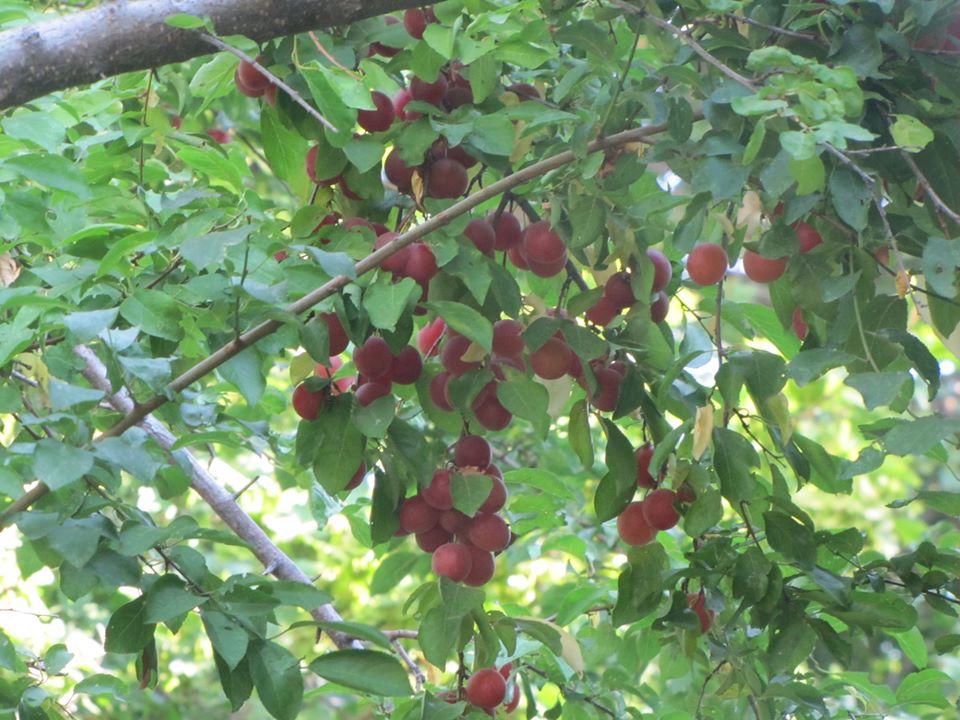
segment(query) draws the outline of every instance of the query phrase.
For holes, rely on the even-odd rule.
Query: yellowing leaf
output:
[[[581,650],[577,641],[573,636],[558,625],[550,621],[532,617],[518,617],[515,619],[547,626],[559,634],[562,651],[561,657],[578,675],[582,675],[584,671],[585,666]]]
[[[302,353],[291,360],[289,371],[292,384],[296,385],[312,375],[314,372],[316,364],[308,353]]]
[[[714,424],[714,410],[712,405],[708,405],[697,409],[694,430],[694,436],[692,454],[693,460],[699,460],[710,443]]]
[[[896,287],[898,296],[902,299],[906,296],[909,289],[909,277],[905,270],[900,269],[898,272],[896,278]]]

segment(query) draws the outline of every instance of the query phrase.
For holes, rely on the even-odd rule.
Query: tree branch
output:
[[[191,486],[217,514],[239,537],[247,542],[258,559],[278,579],[298,582],[313,586],[309,577],[295,564],[293,560],[274,544],[259,525],[251,519],[235,501],[231,494],[224,490],[191,453],[183,449],[170,451],[177,439],[165,425],[149,414],[138,423],[157,444],[171,455],[190,477]],[[114,391],[109,380],[107,369],[93,350],[86,346],[78,345],[73,350],[84,362],[83,375],[92,386],[104,392],[109,403],[119,412],[131,413],[135,404],[126,388]],[[319,622],[342,622],[342,618],[331,605],[327,604],[311,610],[310,614]],[[355,640],[341,633],[331,633],[331,638],[338,647],[361,647]]]
[[[182,61],[210,53],[211,48],[199,32],[169,26],[165,21],[167,17],[181,13],[210,18],[218,36],[244,35],[258,42],[325,27],[344,25],[366,18],[417,5],[417,0],[122,0],[0,32],[0,109],[21,105],[51,92],[90,83],[126,72],[142,70]]]

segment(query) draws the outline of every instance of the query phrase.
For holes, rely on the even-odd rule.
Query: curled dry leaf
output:
[[[18,277],[20,273],[20,267],[10,254],[9,252],[0,254],[0,287],[7,287],[13,283]]]

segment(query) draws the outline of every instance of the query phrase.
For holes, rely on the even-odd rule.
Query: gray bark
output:
[[[49,20],[0,32],[0,109],[21,105],[51,92],[92,82],[126,72],[148,69],[211,53],[214,49],[194,31],[174,28],[165,23],[165,17],[180,13],[211,18],[218,35],[244,35],[258,42],[315,29],[341,25],[419,4],[416,0],[117,0]]]

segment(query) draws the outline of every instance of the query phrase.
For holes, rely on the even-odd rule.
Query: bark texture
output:
[[[211,53],[214,49],[195,31],[174,28],[165,23],[165,18],[180,13],[211,18],[218,35],[244,35],[258,42],[315,29],[347,24],[358,20],[417,5],[417,0],[118,0],[48,20],[0,32],[0,109],[21,105],[51,92],[92,82],[126,72],[148,69]]]

